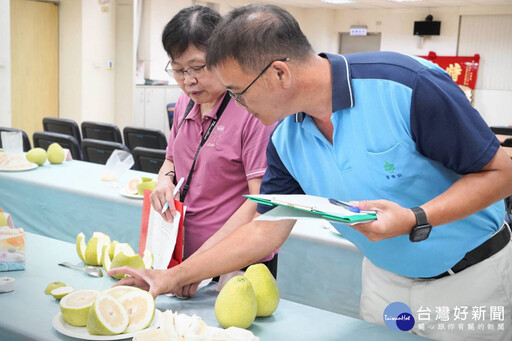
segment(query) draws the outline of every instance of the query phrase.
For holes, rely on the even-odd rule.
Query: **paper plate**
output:
[[[102,335],[93,335],[89,334],[86,327],[76,327],[70,325],[64,321],[60,312],[54,317],[52,323],[54,328],[59,332],[67,336],[79,339],[86,340],[115,340],[128,339],[138,334],[157,327],[161,312],[157,309],[155,309],[155,314],[152,322],[148,328],[138,331],[130,333],[106,336]]]
[[[145,197],[142,195],[130,193],[127,189],[128,188],[123,188],[118,192],[123,196],[128,198],[137,199],[142,199]]]
[[[34,169],[38,167],[38,165],[34,163],[29,163],[20,167],[14,168],[8,167],[4,167],[0,166],[0,171],[7,172],[14,172],[25,171]]]

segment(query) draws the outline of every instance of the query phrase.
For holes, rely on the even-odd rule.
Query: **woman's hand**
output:
[[[173,222],[174,217],[176,214],[176,209],[174,203],[174,199],[172,195],[175,187],[170,177],[164,176],[165,177],[160,177],[153,191],[150,196],[151,203],[153,207],[157,212],[161,214],[164,220],[168,222]],[[169,204],[169,208],[162,214],[160,213],[166,202]]]

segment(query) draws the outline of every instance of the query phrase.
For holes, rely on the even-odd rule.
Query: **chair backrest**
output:
[[[70,150],[73,159],[78,160],[82,160],[82,156],[81,152],[80,147],[77,140],[72,136],[65,134],[50,132],[35,132],[33,135],[33,139],[34,147],[39,147],[47,150],[49,145],[55,142],[59,144],[62,148],[66,148]]]
[[[172,127],[176,103],[168,103],[167,106],[167,111],[169,127],[171,129]]]
[[[166,149],[167,145],[167,141],[165,135],[161,130],[157,130],[142,128],[129,127],[125,127],[123,130],[124,141],[127,147],[131,150],[138,146],[155,149]]]
[[[117,125],[108,123],[96,122],[89,121],[85,121],[81,123],[82,138],[85,139],[87,138],[101,140],[122,143],[122,138],[120,130]]]
[[[496,134],[505,135],[512,135],[512,127],[508,126],[490,126],[491,130]]]
[[[137,170],[153,173],[158,173],[162,165],[166,158],[166,150],[160,149],[155,149],[143,147],[138,146],[133,149],[132,153],[134,160],[134,169]]]
[[[31,144],[29,138],[27,134],[24,130],[15,128],[5,127],[0,127],[0,149],[2,146],[1,133],[2,131],[9,132],[20,132],[22,133],[23,145],[23,151],[26,152],[30,150],[31,148]]]
[[[512,147],[512,137],[510,138],[505,139],[503,143],[501,145],[505,147]]]
[[[80,131],[78,125],[74,120],[68,119],[59,118],[51,117],[44,117],[43,120],[43,127],[44,131],[51,132],[59,133],[69,135],[74,137],[80,145],[81,143],[81,138]]]
[[[106,141],[91,139],[87,138],[82,141],[82,147],[83,160],[89,162],[101,164],[105,164],[112,153],[116,149],[125,151],[130,152],[130,150],[124,145],[118,142]]]

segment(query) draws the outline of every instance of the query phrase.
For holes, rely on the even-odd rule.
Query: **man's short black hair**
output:
[[[233,59],[245,70],[258,72],[273,60],[288,57],[292,60],[304,61],[314,51],[293,16],[285,10],[277,6],[271,5],[249,5],[242,7],[236,8],[227,14],[213,32],[208,43],[206,62],[208,67],[215,67],[229,59]]]
[[[168,22],[162,34],[162,40],[163,46],[168,55],[172,59],[177,58],[186,51],[189,46],[193,45],[199,49],[206,51],[207,42],[212,32],[216,26],[221,20],[220,14],[210,8],[197,5],[182,9]]]

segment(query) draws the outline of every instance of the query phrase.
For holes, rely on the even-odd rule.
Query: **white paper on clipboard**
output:
[[[176,244],[176,240],[178,232],[181,215],[178,211],[172,223],[166,222],[160,214],[151,206],[149,217],[146,244],[146,248],[152,251],[154,259],[153,268],[162,270],[167,269],[173,253]]]

